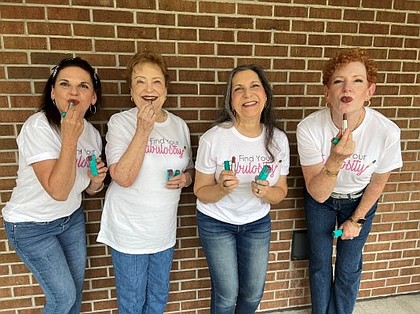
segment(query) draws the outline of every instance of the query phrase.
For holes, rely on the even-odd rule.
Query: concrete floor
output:
[[[354,314],[372,314],[376,313],[385,314],[420,314],[420,294],[408,294],[406,295],[392,296],[388,297],[371,299],[369,300],[361,300],[356,303]],[[301,309],[288,310],[284,310],[272,312],[266,312],[272,314],[309,314],[311,313],[309,308],[299,308]]]

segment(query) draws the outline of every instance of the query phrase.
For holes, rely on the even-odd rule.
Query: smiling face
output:
[[[364,106],[364,102],[369,100],[375,92],[375,83],[368,83],[366,69],[364,64],[360,62],[351,62],[335,70],[328,84],[325,88],[325,97],[327,102],[331,103],[332,109],[335,112],[339,114],[357,112]]]
[[[232,80],[232,87],[231,102],[232,108],[236,113],[236,119],[240,121],[240,119],[256,119],[259,121],[267,99],[266,93],[260,79],[257,73],[251,70],[246,70],[236,73]]]
[[[82,68],[73,66],[69,66],[59,71],[54,85],[51,91],[51,99],[53,99],[60,113],[68,110],[69,103],[72,102],[76,110],[80,111],[83,116],[91,104],[95,104],[97,99],[94,89],[90,74]]]
[[[138,63],[133,69],[131,77],[131,87],[130,92],[134,102],[138,108],[148,104],[152,103],[156,111],[160,110],[166,100],[167,92],[166,84],[164,75],[158,65],[151,63]]]

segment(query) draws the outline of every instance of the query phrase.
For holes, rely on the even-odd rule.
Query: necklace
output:
[[[353,131],[359,127],[363,120],[364,114],[365,114],[365,110],[363,107],[362,110],[361,114],[360,114],[357,122],[354,128],[353,127]]]

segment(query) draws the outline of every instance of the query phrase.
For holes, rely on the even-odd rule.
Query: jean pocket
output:
[[[13,235],[15,243],[20,242],[27,242],[31,243],[34,241],[38,240],[48,234],[53,226],[52,222],[23,222],[19,223],[11,223],[12,227],[11,228]]]

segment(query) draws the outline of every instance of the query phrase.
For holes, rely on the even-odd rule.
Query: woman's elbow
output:
[[[313,195],[310,193],[309,193],[314,200],[319,203],[324,203],[329,197],[328,195],[327,197],[321,196]]]
[[[115,174],[117,173],[110,172],[112,180],[120,186],[126,188],[132,186],[136,178],[135,177],[125,176],[119,176]]]
[[[120,186],[126,188],[128,188],[132,186],[134,182],[134,180],[127,179],[125,180],[116,180],[114,179],[115,182]]]
[[[288,192],[288,187],[281,189],[280,190],[276,199],[269,203],[272,205],[276,205],[282,202],[286,197]]]
[[[56,201],[65,201],[67,200],[69,195],[68,193],[64,193],[60,192],[59,193],[55,192],[47,192],[52,199]]]

